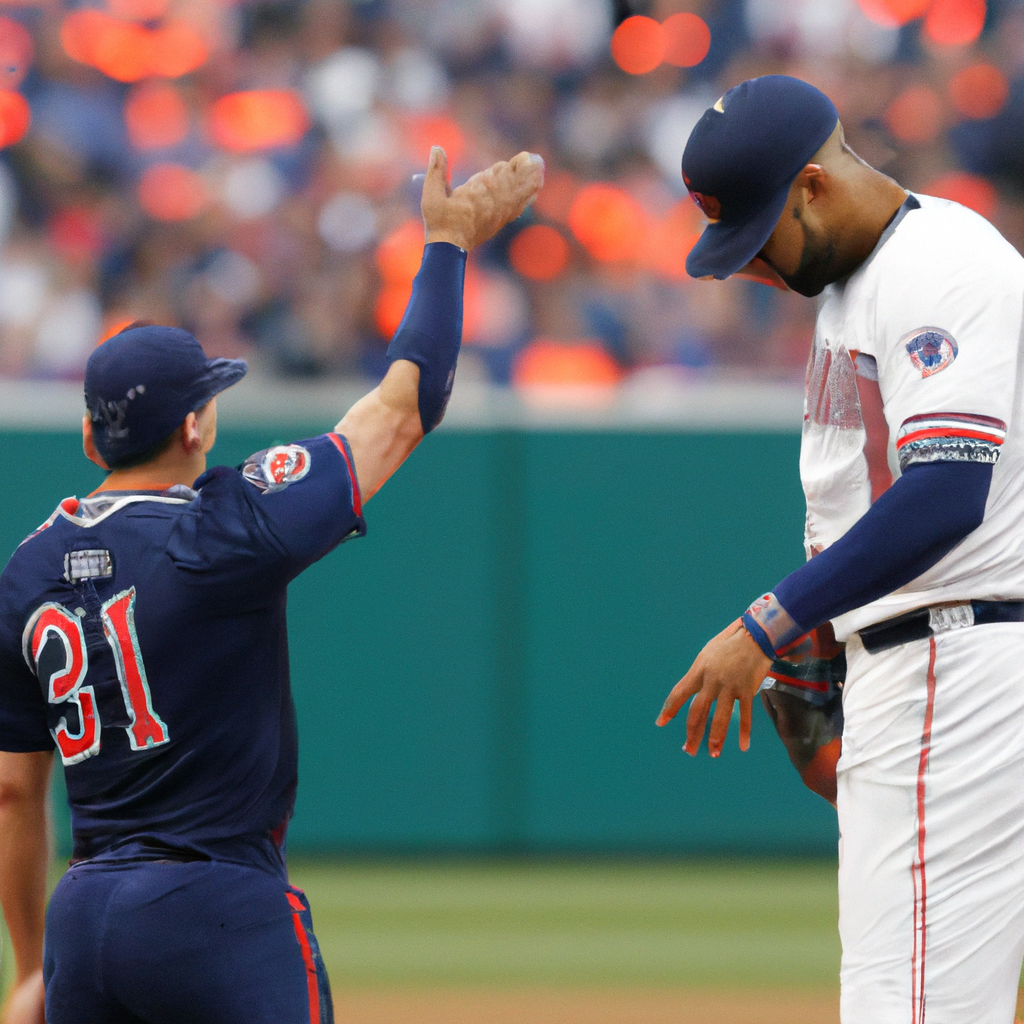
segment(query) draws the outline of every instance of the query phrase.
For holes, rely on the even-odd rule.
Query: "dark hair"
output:
[[[129,469],[143,464],[157,458],[169,449],[176,433],[179,428],[178,427],[163,439],[142,452],[128,456],[123,459],[108,465],[109,471]],[[198,416],[210,403],[210,399],[193,412]]]
[[[170,435],[143,451],[129,455],[122,459],[108,464],[109,471],[130,469],[155,459],[169,449],[176,433],[177,428]]]

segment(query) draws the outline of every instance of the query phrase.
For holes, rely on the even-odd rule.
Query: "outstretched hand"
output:
[[[740,750],[749,749],[753,700],[772,663],[737,619],[705,645],[687,673],[671,691],[657,719],[657,725],[663,726],[673,719],[688,699],[694,697],[687,716],[687,736],[683,749],[692,756],[699,751],[712,704],[716,704],[708,741],[708,750],[712,757],[720,756],[734,705],[738,700],[740,707]]]
[[[447,156],[442,148],[434,146],[431,151],[428,169],[424,180],[421,207],[426,230],[426,242],[446,241],[469,250],[494,236],[500,229],[520,215],[534,198],[544,182],[544,161],[539,155],[521,152],[508,161],[501,161],[474,175],[453,191],[449,185]]]

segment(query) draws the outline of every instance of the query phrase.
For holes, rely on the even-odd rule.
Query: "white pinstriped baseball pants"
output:
[[[847,646],[849,668],[844,700],[843,752],[838,771],[840,934],[843,946],[841,1024],[1013,1024],[1024,944],[1024,623],[973,626],[870,655],[855,636]]]

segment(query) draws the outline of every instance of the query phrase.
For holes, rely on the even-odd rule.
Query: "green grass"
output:
[[[782,988],[832,987],[838,984],[839,949],[834,863],[627,862],[326,864],[300,861],[292,864],[292,882],[306,890],[312,903],[315,926],[334,986],[376,987],[415,986],[455,987],[480,985],[777,987]]]
[[[315,925],[334,988],[570,986],[755,988],[798,989],[837,986],[839,956],[834,863],[644,861],[464,862],[363,862],[292,860],[291,880],[309,894]],[[4,974],[10,972],[10,946],[4,936]]]

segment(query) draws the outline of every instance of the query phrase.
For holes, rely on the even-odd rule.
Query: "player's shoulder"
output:
[[[212,466],[195,483],[201,504],[224,495],[253,494],[276,494],[302,483],[329,466],[333,470],[343,467],[351,473],[351,454],[346,440],[338,435],[331,433],[299,441],[275,444],[252,454],[242,463],[234,468],[222,465]]]
[[[903,272],[922,279],[933,278],[940,267],[946,273],[960,269],[969,274],[1004,275],[1024,281],[1024,258],[987,219],[972,209],[952,201],[932,196],[914,194],[918,208],[908,210],[897,226],[890,241],[879,250],[880,262],[888,268],[897,263]]]

